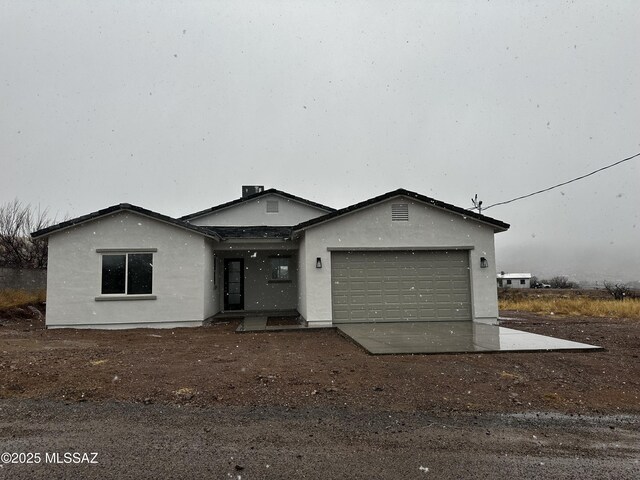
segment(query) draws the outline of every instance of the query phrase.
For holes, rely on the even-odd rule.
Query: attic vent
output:
[[[391,209],[392,217],[392,221],[408,221],[409,217],[408,204],[392,204]]]
[[[267,200],[266,205],[266,212],[269,213],[278,213],[279,209],[279,205],[277,200]]]

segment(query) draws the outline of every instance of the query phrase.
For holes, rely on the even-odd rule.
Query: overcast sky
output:
[[[338,208],[401,187],[467,208],[474,193],[488,205],[553,185],[640,152],[640,5],[637,1],[589,2],[460,2],[184,1],[0,1],[0,203],[19,198],[74,217],[125,201],[175,217],[240,197],[242,183],[276,188]],[[638,158],[600,174],[543,195],[487,210],[486,214],[512,224],[511,230],[496,237],[498,269],[546,275],[565,274],[578,278],[640,280],[640,162]]]

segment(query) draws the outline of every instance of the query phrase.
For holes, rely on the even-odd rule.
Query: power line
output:
[[[499,202],[482,208],[482,210],[486,210],[495,206],[503,205],[546,192],[551,190],[577,181],[585,178],[633,159],[640,156],[640,152],[611,164],[598,169],[586,174],[541,190],[540,190],[505,201]],[[478,209],[478,206],[475,206],[470,209]]]

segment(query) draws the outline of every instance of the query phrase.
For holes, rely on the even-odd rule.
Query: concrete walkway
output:
[[[245,317],[236,330],[237,332],[258,331],[266,330],[267,326],[267,317]]]
[[[278,331],[283,331],[302,330],[307,331],[325,329],[328,327],[309,327],[303,324],[287,325],[276,325],[268,326],[268,317],[264,316],[256,316],[254,317],[245,317],[236,330],[236,333],[253,332],[260,332],[267,331],[271,332]]]

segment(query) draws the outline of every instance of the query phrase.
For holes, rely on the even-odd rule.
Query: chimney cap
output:
[[[264,191],[264,186],[260,185],[243,185],[242,188],[242,198],[245,198],[255,194],[260,193]]]

